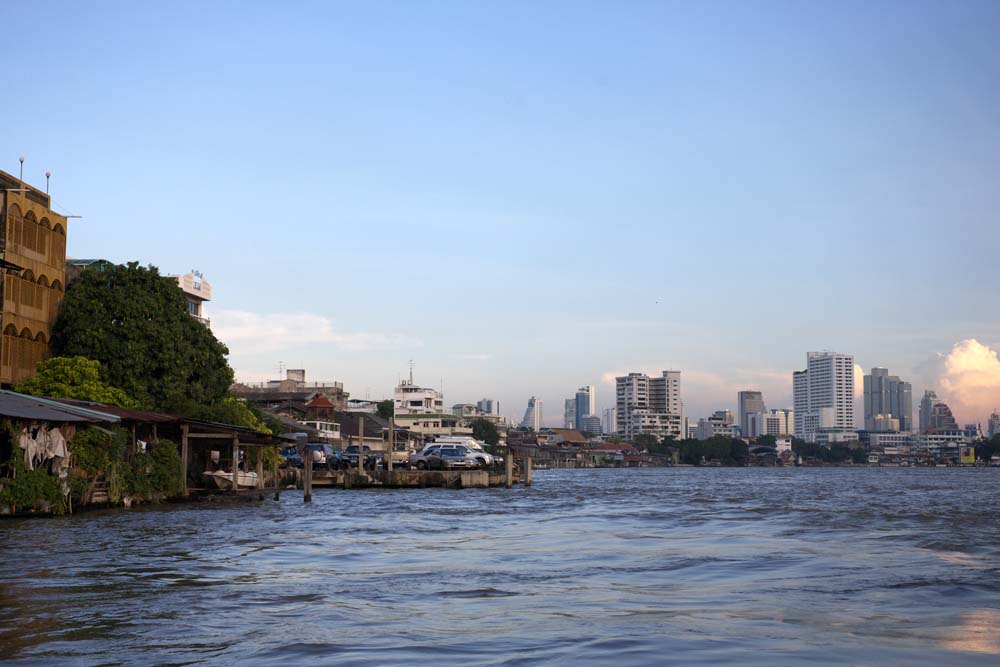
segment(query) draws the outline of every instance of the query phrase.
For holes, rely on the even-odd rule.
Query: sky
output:
[[[915,402],[927,387],[949,402],[960,421],[981,421],[1000,404],[1000,186],[1000,2],[371,2],[23,3],[6,9],[8,36],[0,46],[7,92],[0,110],[0,168],[15,175],[23,154],[26,180],[41,187],[48,169],[56,211],[84,216],[69,228],[68,254],[157,265],[165,274],[201,270],[214,292],[205,308],[240,380],[274,379],[280,366],[306,368],[308,380],[339,380],[354,397],[387,397],[412,360],[417,383],[443,388],[447,404],[497,398],[505,415],[520,419],[531,395],[543,399],[548,424],[561,424],[563,401],[583,385],[596,384],[599,409],[613,404],[615,373],[680,369],[687,416],[735,407],[739,389],[761,389],[768,407],[791,407],[791,377],[812,349],[853,354],[859,367],[883,366],[913,382]]]

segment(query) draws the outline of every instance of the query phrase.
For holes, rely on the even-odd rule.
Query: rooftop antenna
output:
[[[23,186],[23,165],[25,160],[24,156],[20,156],[19,158],[20,166],[20,174],[19,179],[21,183],[22,188]]]
[[[409,362],[409,380],[411,386],[413,383],[413,371],[414,363],[412,359]]]
[[[45,174],[46,180],[46,195],[50,194],[49,193],[49,180],[51,176],[51,172],[46,170]]]

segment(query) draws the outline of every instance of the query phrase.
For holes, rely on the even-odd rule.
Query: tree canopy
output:
[[[100,362],[106,383],[119,388],[145,408],[186,415],[196,414],[221,403],[233,381],[233,372],[226,359],[228,350],[207,328],[188,314],[185,296],[176,281],[161,275],[155,267],[142,267],[134,262],[124,266],[113,266],[104,271],[84,270],[80,281],[67,291],[53,331],[53,350],[58,356],[82,356]]]
[[[489,445],[498,445],[500,438],[495,422],[481,418],[476,418],[472,422],[473,437],[477,440],[484,442]]]
[[[388,420],[394,416],[394,402],[391,398],[377,402],[377,414],[382,418]]]
[[[138,407],[135,401],[128,397],[125,392],[104,382],[101,378],[101,366],[99,362],[80,356],[74,357],[55,357],[41,362],[37,367],[35,376],[16,385],[13,390],[31,395],[82,400],[115,405],[122,407]]]

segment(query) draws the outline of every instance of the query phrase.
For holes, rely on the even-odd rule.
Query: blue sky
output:
[[[417,381],[444,386],[448,403],[495,396],[518,418],[531,394],[544,399],[549,420],[559,422],[563,400],[580,385],[596,383],[602,408],[614,393],[602,379],[620,371],[681,368],[689,416],[734,406],[737,388],[762,388],[770,408],[790,404],[790,371],[803,367],[807,349],[852,352],[861,366],[883,365],[912,379],[916,390],[947,385],[970,419],[1000,400],[998,288],[997,249],[1000,238],[1000,5],[992,2],[442,3],[102,3],[28,3],[6,10],[17,37],[3,42],[7,95],[1,116],[0,169],[16,173],[18,155],[26,155],[26,179],[39,185],[49,168],[56,208],[85,216],[70,229],[69,254],[154,263],[167,273],[201,269],[216,291],[207,309],[241,379],[274,377],[278,364],[307,367],[310,379],[341,379],[355,396],[382,397],[415,359]],[[973,339],[987,351],[956,359]],[[949,375],[952,361],[977,377]]]

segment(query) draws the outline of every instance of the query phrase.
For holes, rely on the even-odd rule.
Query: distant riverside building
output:
[[[305,404],[311,399],[320,395],[329,399],[337,411],[344,411],[347,407],[349,393],[345,392],[342,383],[331,381],[306,382],[306,369],[287,369],[285,379],[256,383],[236,383],[231,388],[232,394],[253,406],[275,410],[287,415],[298,417],[305,411]]]
[[[617,425],[616,412],[615,408],[606,408],[603,412],[603,433],[606,435],[612,435],[617,433]]]
[[[933,404],[930,413],[928,423],[927,432],[950,432],[959,430],[958,425],[948,405],[942,401],[938,401]]]
[[[751,413],[747,414],[749,433],[741,433],[744,437],[753,438],[770,435],[775,436],[787,436],[792,434],[794,429],[794,411],[790,409],[773,409],[766,412]]]
[[[989,416],[988,425],[988,437],[991,438],[1000,434],[1000,411],[995,411]]]
[[[901,425],[901,421],[890,414],[878,414],[870,417],[866,417],[866,430],[881,432],[896,431],[905,431]]]
[[[931,426],[931,417],[933,406],[939,402],[935,391],[931,390],[925,390],[924,394],[920,402],[918,411],[919,431],[923,433],[927,431]]]
[[[535,431],[541,431],[543,422],[543,401],[532,396],[528,401],[528,405],[521,423],[522,427]]]
[[[866,430],[889,430],[875,427],[875,419],[879,416],[893,418],[898,421],[898,428],[892,430],[912,431],[912,387],[910,383],[902,381],[898,376],[889,375],[887,368],[874,367],[869,374],[864,376],[864,424]]]
[[[729,410],[719,410],[714,412],[711,417],[699,419],[696,437],[700,440],[707,440],[715,436],[734,437],[735,423],[733,413]]]
[[[808,352],[807,357],[807,369],[793,372],[794,419],[794,436],[816,443],[816,433],[820,428],[854,430],[854,393],[853,356],[829,352]]]
[[[569,429],[576,429],[577,422],[576,411],[576,398],[571,399],[566,399],[564,405],[564,428]]]
[[[662,376],[651,378],[643,373],[633,373],[616,378],[616,420],[617,432],[627,438],[633,438],[642,433],[647,433],[660,438],[671,437],[679,439],[685,437],[685,425],[680,388],[680,371],[667,370],[662,372]]]
[[[594,436],[602,435],[602,430],[601,417],[594,415],[584,417],[580,422],[581,426],[580,431],[588,433]]]
[[[737,413],[740,430],[740,434],[746,437],[755,438],[763,434],[754,431],[751,427],[749,415],[755,413],[764,413],[766,410],[762,392],[758,391],[745,390],[738,392],[738,411]]]
[[[596,398],[594,385],[588,385],[577,390],[575,397],[575,428],[580,431],[584,417],[594,416],[596,411]]]
[[[394,414],[398,416],[404,414],[441,414],[445,412],[444,399],[443,393],[430,387],[421,387],[416,385],[413,380],[412,369],[409,378],[401,380],[394,392]]]
[[[210,284],[204,280],[201,271],[194,270],[189,274],[170,277],[177,281],[187,300],[187,313],[206,326],[210,326],[210,320],[203,315],[203,304],[211,299],[212,293]]]
[[[0,384],[8,386],[34,376],[38,363],[48,358],[51,330],[61,305],[66,285],[66,256],[67,218],[51,210],[49,195],[0,170],[0,266],[3,270],[2,339],[0,362]]]
[[[483,398],[476,403],[477,407],[482,415],[496,416],[500,416],[500,402],[497,400],[489,398]]]

